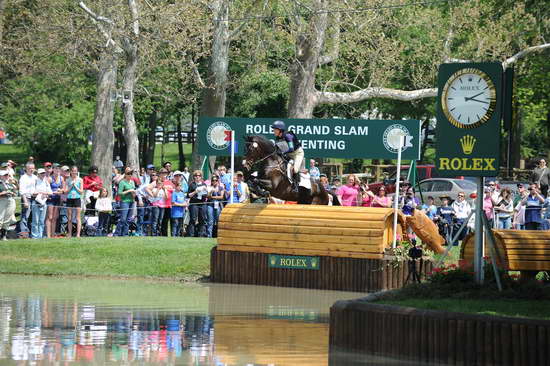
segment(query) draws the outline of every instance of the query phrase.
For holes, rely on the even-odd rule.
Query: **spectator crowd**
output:
[[[241,172],[237,171],[233,178],[224,165],[219,165],[209,179],[204,179],[202,171],[173,171],[171,162],[165,162],[160,168],[149,164],[139,172],[125,166],[118,156],[113,163],[111,182],[103,182],[95,166],[90,167],[86,175],[82,178],[78,168],[47,162],[37,169],[32,157],[17,174],[15,169],[17,164],[10,160],[0,165],[0,239],[5,240],[10,227],[17,222],[16,232],[22,237],[40,238],[47,237],[91,235],[96,236],[168,236],[215,237],[221,211],[232,196],[233,202],[249,202],[255,198]],[[470,229],[468,223],[472,209],[464,192],[460,192],[453,202],[450,197],[440,197],[441,204],[437,207],[433,196],[428,196],[422,204],[413,187],[405,182],[397,196],[386,194],[387,187],[382,186],[374,192],[365,181],[360,181],[355,174],[348,175],[344,185],[337,177],[330,184],[327,175],[320,173],[315,160],[310,160],[310,171],[312,178],[317,180],[344,206],[381,207],[393,207],[393,199],[398,199],[398,206],[405,215],[412,215],[415,210],[421,210],[437,224],[442,235],[452,237],[461,230],[458,240],[462,239]],[[533,176],[534,182],[527,187],[520,183],[514,193],[508,188],[500,189],[493,180],[485,186],[483,194],[483,211],[492,226],[502,229],[550,230],[550,197],[545,196],[550,176],[542,159]],[[20,197],[20,219],[15,220],[16,197]],[[271,203],[281,203],[281,200],[272,199]]]
[[[103,182],[95,166],[90,167],[86,175],[81,177],[78,167],[46,162],[38,169],[31,158],[17,175],[16,164],[11,160],[1,165],[0,172],[0,238],[5,241],[9,230],[17,222],[16,232],[22,237],[34,238],[89,235],[94,236],[179,236],[216,237],[218,218],[223,207],[229,200],[233,189],[233,202],[247,202],[251,196],[242,172],[236,172],[233,182],[225,166],[219,166],[209,179],[204,179],[200,170],[190,173],[187,168],[182,171],[173,171],[171,162],[166,162],[159,168],[149,164],[139,172],[121,165],[119,157],[114,161],[111,182]],[[16,197],[20,197],[20,218],[16,221]]]

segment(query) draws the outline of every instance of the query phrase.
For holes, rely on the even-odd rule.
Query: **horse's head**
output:
[[[255,163],[267,157],[275,152],[275,147],[273,143],[269,140],[262,136],[258,135],[251,135],[249,136],[245,136],[245,158],[243,162],[243,166],[247,169],[250,170]]]

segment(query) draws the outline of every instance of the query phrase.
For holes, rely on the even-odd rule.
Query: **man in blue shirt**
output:
[[[178,236],[182,236],[183,228],[183,221],[185,213],[185,209],[188,205],[186,197],[186,193],[182,189],[182,183],[175,183],[175,189],[172,193],[171,205],[171,219],[172,237]]]
[[[441,197],[442,205],[437,209],[436,218],[441,236],[447,237],[448,235],[452,235],[452,222],[455,212],[453,208],[449,205],[449,197]]]

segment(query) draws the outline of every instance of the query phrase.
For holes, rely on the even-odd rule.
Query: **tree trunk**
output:
[[[211,5],[213,10],[214,28],[212,47],[212,51],[209,62],[208,75],[206,82],[206,88],[203,89],[203,93],[200,114],[200,116],[211,117],[225,117],[225,112],[226,90],[230,39],[228,18],[229,16],[229,0],[214,0]],[[194,144],[192,165],[194,169],[199,169],[203,159],[198,155],[198,139],[196,139]]]
[[[183,146],[182,135],[182,128],[181,113],[178,113],[177,126],[177,132],[178,154],[178,159],[179,161],[178,166],[178,170],[183,171],[185,164],[185,158]]]
[[[98,172],[106,187],[109,187],[111,180],[114,142],[113,122],[114,108],[114,104],[111,100],[111,92],[116,90],[117,66],[118,59],[114,50],[110,48],[103,51],[101,55],[100,66],[97,83],[97,87],[96,108],[94,117],[92,155],[91,163],[98,167]],[[109,195],[112,193],[108,190]]]
[[[138,63],[137,47],[131,40],[124,40],[124,49],[126,57],[126,65],[123,74],[123,107],[125,127],[124,130],[124,136],[126,143],[127,155],[126,165],[131,167],[135,170],[139,170],[139,139],[135,120],[133,100],[134,98],[134,91],[136,80],[136,74]]]
[[[130,166],[135,170],[139,170],[140,163],[139,158],[139,139],[135,120],[133,100],[134,100],[134,92],[136,81],[136,74],[139,60],[138,53],[137,39],[133,39],[130,37],[139,37],[138,9],[136,0],[128,0],[128,9],[132,19],[131,28],[131,36],[122,39],[122,46],[124,50],[126,58],[126,64],[124,69],[122,82],[123,86],[123,107],[125,127],[124,130],[124,136],[126,143],[126,166]]]
[[[155,109],[151,114],[149,118],[148,138],[147,149],[145,153],[145,164],[153,164],[156,144],[156,132],[158,117],[158,113]]]
[[[312,118],[314,109],[317,104],[315,81],[317,68],[319,64],[327,27],[327,23],[326,0],[314,0],[313,11],[315,12],[306,28],[301,30],[298,35],[296,41],[296,57],[291,67],[291,80],[288,113],[290,118]]]
[[[4,17],[5,8],[7,0],[0,0],[0,45],[2,44],[3,38]]]

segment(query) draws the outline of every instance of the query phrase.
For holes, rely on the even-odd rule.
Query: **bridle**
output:
[[[254,166],[264,161],[273,156],[277,154],[277,149],[273,149],[275,150],[271,153],[258,160],[251,162],[247,159],[246,160],[250,167],[251,170],[253,166]],[[277,169],[282,173],[284,173],[280,163],[276,165],[268,165],[267,168],[273,169]],[[246,145],[254,144],[252,142],[246,142]]]

